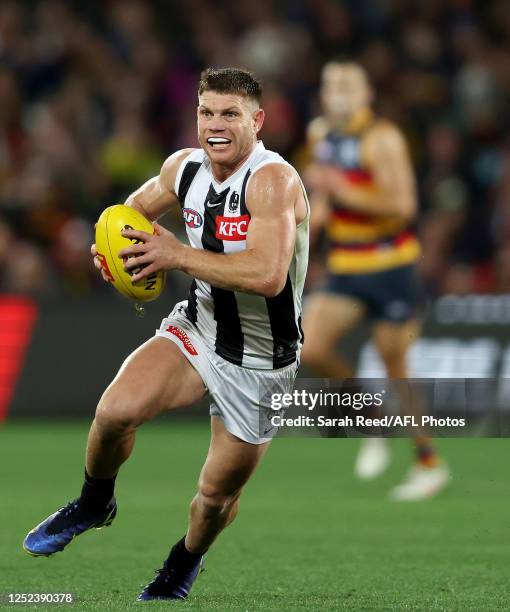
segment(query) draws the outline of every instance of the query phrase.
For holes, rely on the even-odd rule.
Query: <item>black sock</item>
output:
[[[85,469],[85,478],[80,497],[80,505],[84,512],[96,513],[104,509],[113,497],[115,482],[116,477],[102,479],[91,477]]]
[[[199,553],[193,553],[187,550],[185,543],[185,536],[173,546],[168,557],[167,562],[167,566],[176,565],[183,567],[192,567],[197,563],[206,551]]]

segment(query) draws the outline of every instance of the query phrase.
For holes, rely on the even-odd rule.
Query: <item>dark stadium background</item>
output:
[[[317,90],[321,66],[329,58],[344,58],[362,62],[373,80],[379,112],[397,123],[407,136],[419,181],[420,211],[417,226],[424,245],[420,267],[426,293],[424,336],[412,354],[412,375],[434,377],[505,377],[510,371],[510,10],[508,0],[306,0],[72,1],[45,0],[30,2],[2,0],[0,4],[0,422],[0,472],[6,487],[4,525],[16,515],[16,525],[4,541],[0,592],[7,588],[49,590],[59,584],[77,590],[62,558],[52,572],[18,553],[23,533],[79,487],[86,427],[101,392],[129,351],[150,335],[174,302],[185,297],[188,280],[182,275],[170,274],[165,295],[147,307],[145,319],[137,318],[132,305],[99,279],[88,255],[95,221],[105,205],[120,202],[146,179],[157,173],[163,159],[175,149],[195,144],[196,84],[202,67],[236,65],[254,70],[264,83],[267,118],[261,139],[300,169],[309,158],[304,141],[306,123],[319,112]],[[302,522],[305,545],[314,547],[329,583],[318,575],[300,583],[304,593],[322,593],[325,599],[308,601],[308,609],[392,609],[400,606],[415,609],[495,609],[504,603],[503,548],[506,521],[508,445],[503,441],[453,441],[443,446],[456,478],[450,492],[426,507],[396,510],[383,500],[388,479],[368,491],[350,476],[355,447],[349,440],[334,448],[329,440],[282,440],[261,471],[270,486],[256,479],[246,501],[245,529],[226,536],[218,566],[230,566],[241,535],[254,547],[265,538],[253,530],[258,510],[275,512],[275,528],[268,538],[294,550],[300,563],[305,564],[296,534]],[[125,506],[143,514],[136,488],[164,462],[176,461],[172,451],[204,454],[207,445],[206,420],[177,422],[170,417],[149,428],[127,470]],[[294,498],[295,532],[286,525],[284,496],[290,494],[288,473],[302,458],[303,479],[327,509],[324,520],[341,515],[353,528],[338,532],[333,552],[322,540],[309,495]],[[386,549],[395,572],[407,570],[401,562],[409,542],[396,536],[400,526],[413,527],[426,524],[422,537],[437,545],[418,558],[415,583],[410,578],[404,596],[384,581],[377,550]],[[380,376],[380,367],[362,331],[346,344],[362,375]],[[258,609],[276,574],[267,574],[259,559],[247,587],[260,596],[238,602],[238,609]],[[338,603],[328,572],[343,540],[356,565],[342,566],[342,605]],[[302,603],[292,595],[293,569],[285,564],[280,604],[267,602],[267,609],[298,609]],[[194,454],[177,504],[182,522],[199,463]],[[219,581],[218,596],[202,590],[202,607],[237,609],[224,596],[229,584]],[[81,581],[81,594],[86,599],[109,585]],[[73,557],[78,565],[98,562],[82,541],[81,557]],[[372,571],[376,586],[363,592],[362,567]],[[135,579],[148,578],[159,553],[147,554],[148,569]],[[509,390],[502,384],[499,407],[507,411]],[[474,574],[482,577],[477,592],[465,588]],[[480,565],[462,564],[458,558],[477,554]],[[450,581],[434,582],[431,564]],[[182,236],[177,216],[164,222]],[[374,511],[388,528],[374,531]],[[119,609],[104,600],[96,609]],[[178,441],[156,450],[174,434]],[[464,532],[448,533],[463,521]],[[162,503],[158,516],[163,524],[166,511]]]

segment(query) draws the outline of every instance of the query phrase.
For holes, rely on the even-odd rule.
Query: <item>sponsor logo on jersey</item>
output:
[[[241,241],[246,239],[250,217],[249,213],[238,217],[234,217],[216,216],[216,229],[215,238],[228,241]]]
[[[181,328],[171,325],[169,325],[166,330],[176,336],[182,343],[187,352],[192,355],[198,355],[198,352],[192,343],[188,336]]]
[[[201,214],[193,209],[189,208],[183,208],[182,214],[184,219],[187,226],[194,229],[201,227],[203,223],[203,218]]]

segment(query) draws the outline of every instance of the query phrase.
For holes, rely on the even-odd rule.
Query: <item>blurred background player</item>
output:
[[[307,168],[306,181],[312,192],[311,240],[316,243],[322,230],[326,230],[329,244],[326,262],[328,277],[307,300],[303,325],[306,340],[302,356],[303,362],[318,375],[337,379],[354,378],[355,370],[336,352],[338,341],[363,319],[368,318],[371,324],[372,338],[389,378],[404,379],[408,377],[407,353],[420,332],[417,314],[419,295],[416,268],[421,248],[411,225],[417,211],[416,188],[407,148],[400,130],[392,122],[376,117],[371,107],[372,93],[366,74],[359,64],[335,61],[324,65],[320,92],[323,114],[309,123],[308,136],[314,160]],[[429,437],[415,437],[415,463],[403,483],[389,492],[397,500],[416,500],[435,495],[449,482],[449,470],[433,447]],[[363,441],[355,466],[357,477],[370,480],[382,473],[389,464],[389,451],[383,438],[368,438]]]

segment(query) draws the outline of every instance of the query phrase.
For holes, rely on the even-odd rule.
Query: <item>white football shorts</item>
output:
[[[163,319],[160,328],[156,331],[156,335],[169,339],[176,345],[201,377],[211,398],[210,415],[219,416],[230,433],[244,441],[254,444],[261,444],[272,439],[277,432],[277,427],[272,425],[271,418],[276,413],[271,407],[271,394],[291,393],[298,369],[298,361],[278,370],[251,369],[236,365],[224,359],[207,346],[200,332],[187,318],[185,312],[187,301],[183,301],[176,304],[169,316]]]

